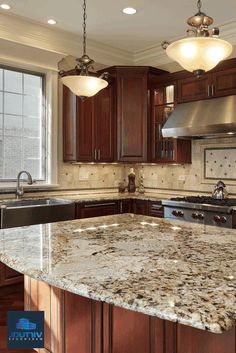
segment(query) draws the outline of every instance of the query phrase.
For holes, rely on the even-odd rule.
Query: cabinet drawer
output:
[[[164,208],[161,203],[162,202],[149,202],[149,216],[157,217],[162,218],[164,218]]]
[[[76,217],[79,218],[86,218],[103,216],[116,214],[119,213],[118,210],[118,202],[116,201],[104,201],[106,202],[101,202],[87,203],[77,204]]]

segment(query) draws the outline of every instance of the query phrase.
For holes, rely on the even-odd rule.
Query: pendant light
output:
[[[219,38],[219,28],[208,29],[213,24],[214,20],[201,11],[202,5],[202,1],[198,0],[197,4],[198,10],[197,14],[189,18],[187,22],[190,27],[187,31],[187,38],[176,41],[170,44],[166,41],[162,43],[162,47],[166,50],[166,54],[172,59],[180,64],[185,70],[192,72],[199,77],[207,71],[212,69],[221,61],[227,58],[231,54],[233,49],[232,45],[228,42]]]
[[[105,79],[108,74],[104,73],[99,77],[97,77],[95,72],[93,76],[89,71],[94,69],[92,66],[94,62],[86,53],[86,41],[87,37],[86,28],[86,21],[87,17],[86,10],[86,0],[84,0],[82,8],[83,10],[83,54],[81,58],[76,59],[77,64],[74,70],[65,72],[66,71],[60,71],[59,73],[61,77],[62,83],[70,89],[74,94],[78,96],[83,100],[96,94],[101,90],[107,87],[108,83]]]

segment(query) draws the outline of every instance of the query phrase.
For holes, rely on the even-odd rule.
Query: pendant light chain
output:
[[[200,13],[201,13],[202,3],[202,1],[200,0],[198,0],[197,5],[199,12]]]
[[[86,53],[86,40],[87,36],[86,29],[86,21],[87,17],[86,10],[86,0],[84,0],[82,8],[83,8],[83,55],[87,54]]]

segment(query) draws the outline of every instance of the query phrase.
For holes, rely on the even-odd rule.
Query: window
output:
[[[28,170],[36,181],[46,181],[46,126],[45,115],[44,92],[44,76],[40,74],[0,67],[0,182],[15,180],[18,172],[22,170]]]

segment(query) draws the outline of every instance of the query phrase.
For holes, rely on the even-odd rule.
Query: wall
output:
[[[144,174],[144,184],[147,191],[168,190],[172,190],[191,191],[196,193],[207,192],[212,192],[214,186],[219,179],[219,175],[216,175],[215,179],[206,179],[204,176],[204,149],[226,147],[236,148],[236,138],[219,139],[198,140],[192,141],[192,164],[188,165],[153,165],[143,164],[129,165],[107,164],[102,165],[96,164],[77,164],[79,165],[66,164],[61,161],[59,164],[59,183],[61,189],[86,189],[90,190],[99,188],[106,189],[113,189],[117,190],[118,182],[123,181],[127,182],[127,178],[130,167],[135,167],[137,185],[141,170]],[[231,194],[236,194],[236,153],[233,161],[229,161],[227,152],[218,160],[213,162],[216,167],[220,167],[224,171],[229,167],[233,169],[230,175],[231,179],[226,176],[224,180]]]

